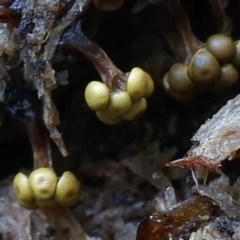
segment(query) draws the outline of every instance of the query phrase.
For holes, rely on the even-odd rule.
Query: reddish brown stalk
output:
[[[45,130],[43,125],[38,120],[34,119],[30,120],[25,123],[29,137],[32,148],[34,161],[34,168],[43,167],[51,167],[52,165],[51,150],[51,148],[48,136],[46,130]]]
[[[168,42],[175,56],[177,61],[188,63],[194,54],[200,47],[205,45],[197,39],[192,32],[190,23],[187,15],[179,0],[173,1],[165,1],[164,6],[168,9],[165,12],[166,16],[164,18],[165,24],[160,24],[159,28],[161,32],[164,36]]]
[[[70,46],[74,48],[84,54],[87,59],[90,60],[100,75],[103,81],[111,90],[115,90],[116,88],[121,89],[125,89],[125,74],[121,70],[117,68],[104,51],[95,43],[82,33],[80,24],[78,24],[73,31],[72,29],[65,34],[63,38],[62,43]]]
[[[175,17],[175,20],[178,31],[182,38],[187,54],[186,62],[189,62],[193,55],[199,48],[203,46],[203,43],[202,43],[196,38],[192,32],[191,27],[191,25],[188,17],[186,13],[181,4],[180,0],[176,0],[176,4],[173,5],[173,13]]]

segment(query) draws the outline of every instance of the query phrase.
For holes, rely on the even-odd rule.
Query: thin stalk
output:
[[[190,60],[194,54],[199,48],[204,46],[204,43],[197,39],[192,32],[190,23],[187,15],[179,0],[170,0],[163,3],[166,8],[164,19],[165,24],[159,23],[159,29],[169,44],[174,54],[177,61],[183,62],[187,64]]]
[[[28,134],[32,148],[33,154],[34,164],[34,168],[45,167],[52,167],[51,147],[48,135],[42,123],[38,120],[31,116],[30,120],[26,121],[25,120],[25,124]]]
[[[109,88],[109,89],[114,91],[117,88],[123,90],[125,89],[125,74],[119,69],[118,69],[107,55],[97,44],[92,41],[86,36],[83,33],[81,29],[81,22],[74,27],[75,28],[70,30],[64,34],[61,44],[70,46],[74,48],[78,51],[82,53],[89,60],[90,60],[100,75],[102,80]]]

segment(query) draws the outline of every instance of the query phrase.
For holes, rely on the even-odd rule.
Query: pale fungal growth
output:
[[[121,118],[118,116],[112,113],[107,110],[102,110],[104,111],[97,111],[96,114],[97,118],[102,122],[108,125],[113,125],[117,124],[121,122]]]
[[[186,94],[179,92],[176,91],[172,89],[169,83],[169,73],[167,73],[164,75],[163,82],[163,87],[164,89],[171,97],[180,102],[189,102],[194,96],[195,92],[193,92]]]
[[[175,63],[164,77],[163,84],[164,89],[174,98],[179,101],[183,101],[187,95],[191,94],[190,100],[195,95],[206,91],[206,90],[216,94],[224,93],[232,87],[238,80],[240,63],[240,41],[233,42],[229,36],[224,34],[216,34],[209,37],[206,43],[206,47],[202,47],[196,51],[188,62],[188,64],[179,63]],[[185,92],[186,96],[183,95]]]
[[[85,98],[88,105],[91,109],[97,112],[96,114],[99,119],[104,123],[109,125],[113,125],[121,122],[121,119],[117,116],[122,116],[130,111],[133,113],[132,114],[136,112],[136,107],[131,111],[134,104],[135,102],[139,102],[143,97],[150,97],[154,90],[154,83],[150,75],[139,68],[135,67],[130,73],[131,74],[126,74],[126,82],[121,82],[124,84],[120,87],[116,87],[111,93],[108,87],[103,83],[95,81],[89,83],[85,91]],[[137,117],[131,117],[133,121]],[[142,111],[146,109],[147,108],[142,108],[141,112]],[[140,116],[140,114],[135,114],[136,116]],[[136,104],[137,107],[140,104]],[[125,119],[124,116],[122,119]]]
[[[171,88],[175,91],[181,93],[189,93],[195,90],[196,87],[189,76],[188,72],[189,70],[188,66],[182,63],[176,63],[170,68],[169,73],[169,77],[168,81]]]
[[[224,64],[221,68],[221,74],[220,78],[216,81],[215,85],[211,88],[212,92],[217,93],[222,93],[229,89],[237,82],[238,78],[238,72],[237,70],[232,64],[228,63],[226,64]]]
[[[37,209],[37,207],[34,202],[34,199],[33,192],[30,186],[29,181],[27,176],[22,173],[18,173],[14,178],[13,182],[13,186],[16,197],[21,207],[31,210]]]
[[[80,187],[81,187],[79,182],[77,178],[74,175],[74,174],[68,171],[67,171],[63,173],[58,182],[54,198],[55,198],[56,202],[60,204],[62,206],[68,207],[75,204],[78,200],[79,199]]]
[[[85,90],[85,98],[88,105],[91,109],[95,111],[99,111],[104,110],[107,106],[109,99],[109,90],[107,86],[103,83],[98,81],[91,81],[87,86]]]
[[[23,202],[27,202],[29,203],[34,201],[34,198],[33,193],[28,180],[28,177],[22,173],[18,173],[15,177],[13,181],[13,186],[15,194],[18,199],[19,200]]]
[[[230,62],[234,58],[236,51],[236,49],[234,43],[230,37],[224,34],[214,34],[207,39],[206,46],[207,50],[220,62],[222,63],[226,63]]]
[[[122,115],[121,118],[125,120],[131,121],[136,119],[137,118],[146,110],[147,106],[147,102],[145,98],[143,98],[138,101],[134,102],[132,107],[130,111]]]
[[[46,200],[52,198],[54,195],[57,184],[57,177],[55,173],[52,169],[48,168],[40,168],[35,170],[30,174],[29,179],[29,181],[35,198],[41,200]]]
[[[85,99],[89,107],[96,112],[97,117],[104,123],[111,125],[116,124],[121,122],[121,118],[118,117],[130,111],[134,103],[144,98],[150,97],[154,90],[154,82],[150,75],[140,68],[136,67],[133,68],[130,73],[124,73],[114,65],[114,64],[104,51],[99,46],[84,35],[81,29],[81,24],[76,24],[69,34],[67,31],[63,36],[61,43],[63,45],[69,45],[85,55],[86,58],[91,61],[101,77],[103,83],[101,84],[95,85],[95,81],[89,83],[85,91]],[[98,7],[105,5],[106,6],[122,4],[122,1],[113,2],[106,0],[98,0],[93,3]]]
[[[144,96],[146,98],[148,98],[153,94],[154,90],[154,82],[151,76],[146,72],[145,71],[147,81],[147,85],[146,92]]]
[[[169,72],[168,72],[164,75],[163,80],[163,84],[162,82],[163,88],[166,89],[164,90],[168,92],[170,90],[169,79]]]
[[[191,24],[186,11],[182,5],[181,1],[167,1],[162,4],[166,7],[164,18],[168,20],[168,28],[164,25],[158,25],[158,28],[168,43],[171,49],[177,63],[173,65],[169,72],[169,81],[162,79],[163,86],[167,93],[178,101],[184,101],[185,95],[192,95],[188,97],[190,101],[194,96],[199,95],[207,91],[215,92],[217,93],[223,83],[224,82],[232,86],[236,76],[235,71],[232,70],[231,79],[228,83],[225,81],[219,80],[222,70],[221,69],[222,65],[230,63],[239,69],[240,67],[240,44],[239,40],[234,43],[230,35],[232,30],[232,20],[226,15],[225,10],[227,6],[227,1],[214,1],[213,0],[209,1],[213,8],[213,12],[216,16],[219,22],[219,34],[215,34],[209,37],[205,43],[200,41],[193,33],[191,28]],[[229,89],[227,86],[225,92]],[[220,92],[224,92],[223,88]]]
[[[69,171],[64,172],[60,179],[58,180],[56,175],[52,168],[40,168],[33,171],[28,177],[22,173],[18,173],[14,179],[14,183],[13,184],[16,197],[19,203],[22,207],[27,209],[32,210],[39,208],[66,207],[73,205],[78,201],[81,187],[80,183],[73,173]]]
[[[189,67],[189,75],[193,82],[200,86],[208,86],[212,84],[220,77],[221,73],[221,67],[217,59],[209,52],[205,49],[202,48],[196,52],[190,62]]]
[[[132,108],[133,102],[128,93],[129,92],[123,91],[120,91],[113,93],[110,97],[107,109],[109,112],[119,116],[127,112]]]
[[[127,78],[127,80],[126,89],[131,98],[135,101],[137,101],[139,100],[146,95],[147,89],[147,84],[148,82],[146,73],[140,68],[136,67],[132,69]]]
[[[240,40],[236,41],[234,43],[236,50],[234,57],[232,60],[232,64],[237,68],[239,69],[240,67]]]

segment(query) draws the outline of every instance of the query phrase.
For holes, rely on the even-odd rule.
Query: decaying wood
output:
[[[240,148],[240,94],[233,99],[228,101],[226,105],[219,110],[211,119],[206,121],[196,133],[191,140],[191,141],[195,143],[191,150],[186,154],[190,157],[195,156],[203,156],[211,159],[213,164],[221,163],[225,159],[231,160],[236,157]]]
[[[50,136],[58,147],[63,156],[67,156],[68,154],[60,133],[57,128],[60,122],[59,119],[58,112],[51,98],[51,91],[56,88],[59,83],[56,82],[56,73],[52,66],[51,61],[54,55],[60,40],[61,35],[65,29],[73,23],[76,18],[80,16],[83,11],[88,4],[89,0],[77,0],[73,2],[71,8],[69,8],[64,17],[62,17],[60,22],[58,17],[70,1],[61,1],[57,0],[51,1],[47,0],[43,1],[36,1],[28,0],[23,3],[19,1],[16,8],[21,9],[21,17],[19,25],[14,31],[8,28],[7,24],[0,24],[0,31],[1,35],[0,44],[0,60],[5,53],[11,61],[4,63],[9,70],[24,63],[24,78],[33,89],[37,90],[39,99],[43,99],[43,120],[47,129],[48,129]],[[1,80],[1,95],[3,95],[4,87],[4,82]],[[0,100],[3,101],[1,96]]]
[[[205,196],[213,200],[215,203],[217,205],[226,213],[228,217],[238,219],[239,222],[240,216],[240,206],[228,193],[221,189],[213,188],[207,186],[203,186],[199,185],[197,189],[198,193],[203,196]]]
[[[182,167],[183,165],[188,167],[195,172],[197,178],[206,178],[206,170],[210,170],[219,173],[219,168],[222,162],[227,159],[232,160],[236,158],[238,154],[240,147],[240,94],[233,99],[228,101],[226,105],[219,110],[213,117],[205,122],[196,133],[191,140],[194,144],[187,154],[185,158],[178,160],[168,164],[168,166],[178,166]]]
[[[200,240],[204,239],[213,240],[220,240],[225,239],[238,240],[239,238],[239,222],[236,222],[225,217],[220,217],[215,220],[214,221],[204,225],[195,232],[192,232],[191,236],[190,236],[189,240]]]

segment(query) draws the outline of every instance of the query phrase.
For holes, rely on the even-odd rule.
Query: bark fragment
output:
[[[221,108],[213,117],[205,122],[194,135],[191,140],[194,144],[183,159],[177,160],[172,162],[167,165],[170,166],[186,166],[193,170],[197,178],[201,178],[206,179],[208,170],[220,173],[220,169],[221,163],[225,160],[232,160],[238,157],[240,146],[240,95],[238,95],[233,99],[228,101],[226,105]]]

